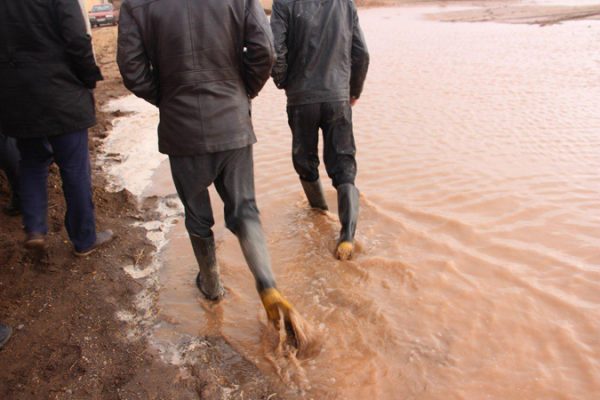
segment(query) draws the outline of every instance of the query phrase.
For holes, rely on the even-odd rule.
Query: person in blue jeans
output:
[[[66,204],[65,226],[77,256],[86,256],[113,238],[111,230],[96,232],[88,143],[88,128],[96,124],[93,90],[97,82],[103,79],[95,60],[82,9],[77,1],[55,0],[51,2],[28,1],[0,2],[0,26],[2,30],[0,37],[0,128],[5,135],[16,138],[21,157],[20,166],[19,189],[23,222],[26,234],[25,246],[32,249],[44,249],[48,231],[47,218],[48,199],[47,180],[49,167],[54,161],[59,167]]]
[[[11,193],[11,199],[8,205],[3,208],[4,213],[10,216],[16,216],[20,214],[20,202],[18,178],[19,174],[19,153],[14,139],[4,136],[0,130],[0,169],[5,172],[9,185]]]

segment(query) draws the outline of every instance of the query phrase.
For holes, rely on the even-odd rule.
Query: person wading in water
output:
[[[245,258],[256,281],[256,285],[269,319],[278,329],[281,316],[289,332],[294,333],[294,309],[277,289],[255,199],[253,164],[253,145],[256,141],[251,119],[251,99],[257,96],[269,77],[274,60],[272,36],[265,13],[258,0],[209,0],[192,2],[184,0],[124,0],[120,13],[117,60],[125,86],[136,95],[157,106],[160,111],[160,122],[158,127],[159,151],[168,155],[175,186],[185,209],[185,223],[199,267],[196,284],[206,299],[217,301],[224,296],[215,251],[215,241],[211,228],[214,224],[208,188],[213,183],[225,205],[225,224],[238,238]]]
[[[272,7],[271,26],[274,36],[277,60],[271,73],[276,86],[286,91],[288,119],[293,137],[292,153],[293,163],[311,207],[323,210],[328,210],[319,177],[318,134],[320,128],[323,133],[325,166],[338,195],[338,211],[342,227],[336,250],[336,257],[342,260],[351,259],[354,249],[354,240],[359,208],[359,193],[354,184],[357,170],[352,122],[352,107],[361,95],[369,64],[369,56],[354,3],[350,0],[312,1],[288,0],[275,0]]]

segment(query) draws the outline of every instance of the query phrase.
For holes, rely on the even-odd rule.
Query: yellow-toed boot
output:
[[[282,315],[285,322],[290,321],[290,314],[294,307],[285,299],[277,289],[273,288],[264,289],[260,294],[261,300],[266,311],[269,321],[275,325],[276,329],[280,329],[280,322]]]
[[[342,241],[337,245],[336,254],[336,258],[342,261],[346,261],[351,259],[353,254],[354,249],[354,245],[352,242],[346,241]]]
[[[359,193],[356,187],[352,184],[342,184],[337,187],[338,195],[338,211],[341,224],[340,234],[335,254],[336,258],[343,261],[351,259],[354,252],[354,239],[357,223],[359,211]]]
[[[280,322],[283,316],[287,344],[297,349],[297,354],[301,356],[308,355],[319,351],[319,342],[315,339],[310,326],[300,315],[291,304],[290,302],[285,299],[277,289],[273,288],[269,288],[260,292],[261,299],[269,320],[275,327],[279,331],[281,327]]]

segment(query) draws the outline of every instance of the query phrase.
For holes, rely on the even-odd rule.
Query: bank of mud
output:
[[[0,320],[14,328],[13,337],[0,352],[0,399],[216,399],[229,398],[276,399],[276,395],[260,372],[219,337],[200,337],[186,358],[191,365],[181,367],[165,364],[149,348],[143,333],[132,340],[130,333],[134,327],[116,318],[117,313],[137,314],[133,299],[143,290],[143,284],[130,277],[122,267],[132,265],[142,269],[151,262],[154,246],[146,237],[146,230],[132,226],[153,216],[153,210],[139,207],[135,198],[125,190],[114,192],[107,190],[110,184],[96,161],[101,154],[102,142],[109,134],[112,120],[120,115],[119,111],[105,112],[100,110],[108,101],[128,94],[121,82],[115,62],[116,28],[109,27],[94,30],[94,45],[105,80],[97,89],[98,123],[90,132],[90,149],[93,161],[93,180],[98,229],[114,229],[119,238],[107,247],[84,259],[74,257],[63,226],[65,207],[57,168],[52,167],[49,182],[49,250],[47,256],[32,255],[22,248],[23,235],[20,219],[0,214]],[[7,182],[0,173],[0,206],[10,201]]]

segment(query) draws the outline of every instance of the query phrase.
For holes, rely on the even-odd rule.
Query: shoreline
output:
[[[153,343],[149,333],[154,328],[156,305],[154,296],[158,291],[156,277],[161,248],[164,244],[171,213],[180,212],[166,203],[173,199],[154,196],[142,197],[118,186],[101,163],[121,164],[118,154],[106,153],[105,146],[120,118],[127,114],[118,108],[107,108],[111,102],[130,94],[123,86],[114,60],[116,31],[111,26],[94,30],[94,44],[105,79],[97,88],[98,124],[90,130],[90,150],[93,166],[94,195],[99,229],[113,228],[120,236],[111,246],[86,259],[76,261],[71,255],[62,223],[64,207],[57,170],[53,166],[50,178],[50,259],[34,259],[22,249],[20,220],[0,215],[0,259],[4,260],[0,273],[0,320],[15,327],[15,335],[0,353],[0,360],[5,367],[0,373],[0,395],[4,398],[191,398],[216,399],[238,394],[232,388],[242,389],[248,399],[277,399],[268,377],[237,352],[220,336],[191,338],[179,347],[160,353],[160,344]],[[364,7],[413,7],[439,6],[441,12],[426,17],[445,22],[491,22],[537,24],[544,25],[582,18],[598,18],[600,6],[523,6],[517,1],[423,1],[382,1]],[[231,359],[253,379],[240,383],[235,371],[230,371]],[[5,179],[0,177],[0,198],[4,203],[8,198]],[[447,12],[441,8],[452,5],[477,7],[473,9]],[[582,16],[583,8],[595,14]],[[147,139],[155,146],[156,136]]]
[[[490,6],[454,11],[446,11],[427,14],[427,18],[435,21],[446,22],[490,22],[514,24],[530,24],[543,26],[557,24],[564,22],[579,20],[600,20],[600,5],[583,6],[547,5],[516,5]]]

